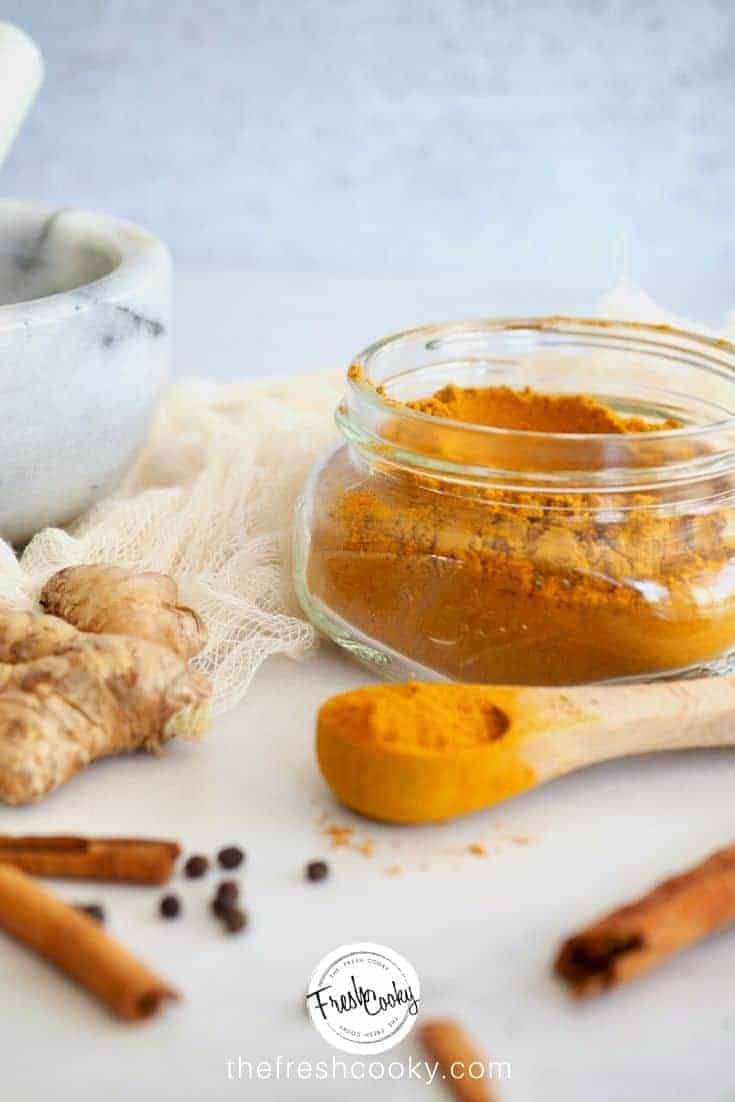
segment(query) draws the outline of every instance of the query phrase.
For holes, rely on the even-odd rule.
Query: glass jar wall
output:
[[[735,637],[735,350],[729,344],[658,327],[553,318],[469,322],[414,330],[372,345],[352,366],[337,420],[345,440],[317,463],[297,508],[295,571],[298,596],[310,619],[333,639],[390,677],[441,677],[482,683],[567,684],[665,675],[717,663],[724,668]],[[415,404],[449,385],[473,394],[493,387],[558,396],[581,395],[633,429],[619,432],[500,427],[433,415]]]

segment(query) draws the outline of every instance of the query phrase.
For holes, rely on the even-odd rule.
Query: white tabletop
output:
[[[731,975],[735,935],[722,935],[680,956],[647,978],[587,1005],[573,1005],[551,976],[550,963],[561,940],[603,910],[627,899],[732,838],[735,755],[725,751],[666,755],[595,767],[462,821],[428,828],[401,828],[371,824],[336,806],[318,773],[313,752],[314,712],[327,696],[368,681],[368,674],[328,647],[300,665],[276,658],[260,669],[243,704],[219,722],[199,745],[175,744],[159,759],[138,756],[98,764],[34,809],[0,811],[0,831],[155,835],[181,839],[188,852],[212,853],[224,843],[240,842],[249,852],[243,879],[252,927],[242,936],[225,936],[207,910],[217,875],[196,882],[175,877],[186,914],[167,924],[157,916],[158,888],[58,884],[67,900],[104,902],[110,929],[184,991],[184,1001],[142,1027],[122,1027],[68,981],[6,939],[0,937],[0,985],[5,1001],[1,1047],[4,1096],[13,1101],[127,1102],[164,1096],[179,1099],[250,1097],[272,1100],[440,1099],[443,1088],[418,1081],[301,1081],[228,1079],[228,1061],[308,1061],[353,1059],[328,1047],[303,1014],[303,993],[319,957],[346,942],[369,940],[390,945],[411,960],[422,982],[423,1013],[457,1015],[495,1059],[510,1061],[513,1076],[499,1092],[503,1102],[649,1102],[653,1098],[722,1100],[734,1098],[735,999]],[[241,353],[255,375],[259,325],[246,315],[251,294],[227,332],[255,330],[252,352]],[[322,855],[333,866],[330,880],[313,885],[302,878],[305,861]],[[324,824],[352,826],[351,846],[332,850]],[[421,1053],[411,1038],[376,1061],[404,1063]],[[357,310],[341,322],[342,341],[352,319],[359,342],[375,334],[359,332]],[[317,366],[313,347],[291,368]],[[192,340],[183,350],[190,374],[196,349]],[[325,336],[325,361],[342,354]],[[366,330],[380,310],[366,306]],[[212,361],[201,363],[202,374],[218,374]],[[474,842],[486,847],[486,857],[467,850]]]

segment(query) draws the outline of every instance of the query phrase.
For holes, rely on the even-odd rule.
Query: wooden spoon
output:
[[[358,812],[383,821],[414,823],[442,820],[491,806],[510,796],[587,765],[609,759],[662,750],[735,746],[735,678],[724,677],[629,685],[541,688],[410,683],[369,687],[331,698],[321,707],[317,724],[317,755],[324,778],[341,801]]]

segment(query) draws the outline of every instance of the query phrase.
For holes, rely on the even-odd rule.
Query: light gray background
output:
[[[103,207],[143,222],[167,238],[182,265],[225,264],[259,270],[381,274],[479,273],[521,285],[527,277],[603,288],[617,271],[616,240],[621,231],[632,238],[633,275],[653,292],[672,270],[687,276],[675,307],[686,311],[690,289],[709,303],[713,317],[734,301],[735,233],[732,216],[734,190],[735,5],[729,0],[302,0],[60,0],[6,0],[1,14],[31,31],[47,56],[47,80],[40,100],[4,172],[3,191],[14,196],[37,196]]]
[[[633,272],[656,296],[687,313],[714,316],[733,302],[733,23],[729,0],[472,4],[457,0],[332,2],[6,0],[1,15],[30,29],[45,51],[49,71],[41,99],[3,175],[3,191],[105,207],[148,224],[169,240],[178,261],[177,371],[226,378],[344,365],[359,346],[394,327],[454,314],[582,308],[613,275],[613,242],[622,228],[633,236]],[[135,831],[173,834],[203,852],[240,838],[249,850],[246,885],[254,930],[237,947],[214,936],[205,906],[212,882],[175,886],[185,895],[186,921],[165,930],[145,889],[100,888],[115,933],[185,989],[187,1001],[144,1030],[126,1033],[52,970],[0,940],[1,987],[16,995],[0,1047],[12,1102],[122,1102],[164,1094],[188,1102],[205,1098],[417,1100],[442,1096],[411,1084],[260,1084],[226,1083],[226,1058],[324,1057],[330,1053],[304,1019],[300,995],[317,958],[340,943],[367,936],[403,951],[420,971],[427,1013],[454,1014],[514,1069],[504,1102],[647,1102],[659,1098],[733,1102],[732,938],[713,939],[617,997],[575,1008],[552,981],[548,964],[557,944],[573,929],[721,844],[731,830],[734,760],[705,753],[605,765],[510,801],[489,815],[408,833],[365,823],[334,807],[315,773],[311,746],[313,714],[327,694],[354,686],[364,675],[326,650],[306,666],[274,662],[263,669],[246,701],[199,747],[181,745],[159,760],[104,763],[25,815],[23,830],[79,832],[94,805],[98,832],[120,835],[130,819],[129,792],[137,785]],[[375,839],[375,856],[329,851],[334,877],[315,894],[300,878],[304,861],[325,852],[319,810]],[[487,843],[486,862],[467,854],[466,844]],[[398,860],[405,874],[388,878],[383,870]],[[519,834],[535,840],[519,848],[509,840]],[[66,886],[67,899],[92,899]],[[415,1038],[399,1054],[419,1054]]]

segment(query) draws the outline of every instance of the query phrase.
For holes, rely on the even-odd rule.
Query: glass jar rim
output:
[[[672,481],[691,481],[731,471],[735,464],[735,413],[706,423],[646,432],[606,433],[569,433],[495,427],[437,417],[405,406],[386,395],[371,370],[383,354],[419,345],[428,350],[440,347],[444,339],[521,333],[558,335],[570,341],[592,337],[601,349],[667,358],[707,372],[730,392],[735,406],[735,344],[726,339],[699,334],[666,325],[558,315],[527,317],[489,317],[425,325],[397,332],[372,343],[354,358],[348,372],[348,391],[336,415],[340,429],[352,443],[380,453],[401,465],[426,468],[447,476],[517,483],[515,489],[537,489],[542,483],[552,489],[586,491],[593,485],[617,483],[619,489],[631,490]],[[386,417],[418,429],[431,425],[435,431],[456,433],[503,448],[512,446],[557,448],[567,456],[577,450],[581,459],[591,444],[619,459],[592,471],[583,462],[532,473],[503,465],[475,464],[425,454],[421,449],[402,446],[382,434],[381,426]],[[684,443],[696,444],[704,450],[694,458],[683,459],[675,451]],[[384,380],[406,379],[425,368],[419,366],[396,372]],[[660,455],[669,446],[672,455]]]
[[[735,344],[725,338],[716,338],[666,325],[557,315],[530,317],[490,317],[429,324],[395,332],[373,342],[353,358],[347,378],[349,387],[377,408],[396,415],[396,406],[381,393],[370,377],[370,363],[385,349],[422,336],[429,339],[449,333],[470,333],[479,329],[489,332],[518,331],[556,332],[571,336],[593,334],[602,337],[628,336],[641,340],[647,339],[660,351],[667,349],[662,337],[680,340],[680,345],[671,347],[671,351],[689,351],[719,368],[726,367],[732,372],[733,394],[735,398]],[[590,433],[566,433],[503,428],[442,418],[442,424],[456,428],[471,428],[476,432],[492,436],[589,441]],[[706,425],[656,430],[659,438],[683,438],[735,428],[735,413],[721,420]],[[430,414],[404,407],[399,416],[435,424],[437,419]],[[619,433],[594,433],[597,440],[619,440]],[[650,435],[646,431],[625,433],[626,439],[644,438]]]

